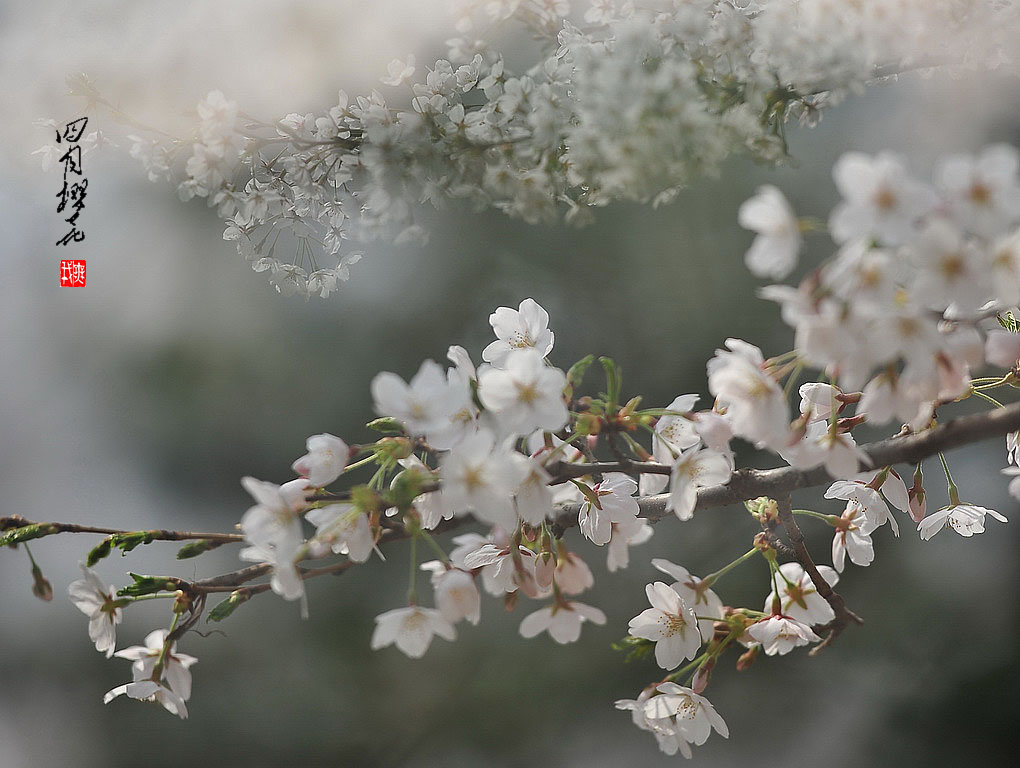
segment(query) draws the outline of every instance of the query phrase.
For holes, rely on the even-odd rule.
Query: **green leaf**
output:
[[[607,394],[608,406],[607,410],[613,411],[620,401],[620,397],[622,384],[622,374],[615,361],[608,357],[599,357],[599,361],[605,371],[607,380]]]
[[[53,524],[41,523],[18,527],[8,531],[0,536],[0,546],[12,546],[22,542],[38,538],[57,533],[59,533],[59,528]]]
[[[569,479],[569,481],[577,487],[587,499],[589,503],[597,509],[601,510],[602,506],[598,496],[597,492],[585,483],[575,479]]]
[[[117,595],[135,597],[151,594],[163,591],[176,590],[177,586],[175,581],[167,577],[142,575],[131,572],[129,574],[135,582],[118,590]]]
[[[109,536],[89,552],[85,563],[90,567],[110,554],[114,547],[120,549],[124,555],[140,545],[148,544],[155,540],[154,531],[134,531],[121,534],[114,534]]]
[[[112,537],[105,538],[95,547],[89,552],[86,558],[86,565],[91,568],[100,560],[109,555],[112,547]]]
[[[567,397],[572,399],[575,392],[580,385],[586,373],[594,361],[594,355],[590,354],[575,363],[568,369],[566,376],[567,382],[566,393]]]

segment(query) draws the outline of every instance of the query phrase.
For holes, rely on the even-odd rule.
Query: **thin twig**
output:
[[[223,542],[239,542],[244,540],[243,534],[178,531],[162,529],[150,529],[132,530],[56,522],[48,522],[40,523],[29,520],[19,515],[0,517],[0,531],[36,525],[44,526],[50,529],[47,535],[61,533],[83,533],[111,535],[146,534],[154,540],[175,541],[202,539]]]
[[[863,624],[863,620],[847,608],[841,595],[834,591],[818,570],[808,550],[802,533],[793,515],[790,494],[780,494],[776,499],[780,518],[793,547],[794,555],[804,570],[808,574],[818,593],[830,606],[835,614],[833,620],[819,629],[828,633],[821,643],[815,646],[810,653],[815,655],[832,643],[850,623]]]

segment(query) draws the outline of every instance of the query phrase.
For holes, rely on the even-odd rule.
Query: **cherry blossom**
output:
[[[918,524],[918,530],[923,541],[931,538],[944,528],[950,528],[962,536],[967,537],[984,532],[984,522],[986,514],[1001,522],[1007,522],[1007,518],[995,510],[971,504],[955,504],[942,508],[924,517]]]
[[[820,464],[824,465],[829,475],[835,478],[846,478],[857,474],[862,460],[867,460],[867,456],[858,447],[850,434],[839,432],[831,428],[823,421],[815,421],[810,424],[801,440],[793,445],[776,451],[793,466],[803,469],[808,469]]]
[[[773,587],[765,602],[765,610],[769,612],[778,596],[781,611],[784,616],[808,625],[818,625],[827,623],[834,618],[834,613],[830,605],[818,592],[810,576],[798,562],[783,563],[773,577]],[[834,569],[820,564],[817,568],[822,577],[830,586],[834,586],[840,578]]]
[[[795,648],[814,642],[818,642],[822,639],[813,632],[811,628],[803,623],[784,615],[773,615],[750,626],[746,633],[747,637],[760,644],[766,655],[784,655]]]
[[[89,617],[89,637],[94,643],[97,651],[105,653],[108,659],[114,654],[116,643],[116,625],[122,621],[123,616],[121,607],[117,603],[114,590],[102,582],[94,572],[83,564],[80,565],[83,575],[82,579],[72,582],[68,588],[70,598],[76,607]]]
[[[1014,466],[1010,466],[1001,470],[1002,474],[1013,477],[1008,486],[1008,491],[1010,495],[1019,500],[1020,500],[1020,472],[1020,467]]]
[[[654,532],[652,527],[645,521],[639,518],[634,518],[612,523],[612,532],[610,540],[607,546],[607,568],[611,573],[629,566],[629,547],[644,543],[652,538]]]
[[[562,553],[557,559],[554,575],[556,585],[563,594],[570,595],[576,595],[594,586],[594,578],[589,568],[582,558],[576,554],[571,552]]]
[[[548,328],[549,316],[545,309],[530,297],[520,303],[518,310],[506,307],[500,307],[493,312],[489,321],[498,339],[490,343],[482,352],[482,359],[497,367],[504,367],[511,352],[516,350],[533,349],[543,358],[551,352],[554,342],[554,333]]]
[[[332,483],[342,474],[349,458],[350,452],[346,443],[339,438],[327,433],[310,436],[307,441],[307,453],[295,461],[292,467],[297,474],[308,479],[310,486],[323,487]]]
[[[592,492],[597,502],[586,495],[579,512],[578,521],[582,535],[596,545],[601,546],[610,542],[613,532],[612,523],[626,523],[637,518],[639,507],[637,501],[632,495],[637,489],[637,483],[627,475],[620,473],[607,473],[602,481],[593,487]]]
[[[930,222],[918,233],[916,247],[910,250],[919,267],[912,293],[917,301],[939,310],[953,303],[964,311],[975,311],[984,303],[991,289],[983,262],[983,253],[976,244],[967,241],[958,229],[943,219],[935,219]]]
[[[523,479],[519,465],[509,459],[507,450],[497,445],[493,434],[483,430],[467,438],[445,456],[441,463],[440,472],[443,482],[442,491],[444,500],[455,513],[472,511],[481,519],[508,530],[515,528],[517,523],[517,515],[512,505],[511,494],[520,484]]]
[[[725,613],[722,601],[704,580],[690,574],[688,570],[665,559],[656,558],[651,561],[653,567],[675,579],[671,587],[695,613],[699,617],[698,626],[703,642],[708,642],[714,634],[714,619],[721,619]]]
[[[554,495],[548,484],[551,479],[550,475],[536,459],[515,453],[513,456],[515,461],[521,468],[520,473],[524,478],[515,489],[514,500],[516,511],[521,520],[532,525],[538,525],[553,513]]]
[[[727,725],[709,701],[689,688],[670,682],[664,682],[655,688],[661,695],[651,697],[645,705],[645,714],[654,720],[666,717],[673,717],[677,735],[690,743],[699,746],[705,743],[713,729],[725,738],[730,737]]]
[[[490,367],[479,374],[479,395],[486,408],[494,413],[506,432],[526,435],[537,429],[552,431],[559,430],[568,421],[568,413],[562,395],[566,382],[565,374],[558,369],[547,366],[539,352],[530,349],[513,351],[502,358],[503,368]]]
[[[738,221],[741,227],[755,231],[758,235],[744,258],[748,268],[755,276],[781,279],[785,277],[795,268],[802,241],[798,220],[783,194],[774,185],[764,185],[758,189],[756,195],[743,203],[738,211]]]
[[[441,521],[452,519],[455,511],[446,503],[444,495],[441,491],[436,490],[423,493],[415,498],[413,506],[418,513],[421,526],[426,530],[433,530]],[[412,455],[397,461],[406,471],[417,472],[424,479],[430,480],[435,479],[432,470],[423,463],[417,456]],[[392,508],[386,512],[391,516],[398,512],[397,508]]]
[[[1003,330],[994,329],[988,332],[986,339],[985,356],[988,362],[1006,369],[1013,369],[1020,366],[1020,334],[1011,333]]]
[[[846,555],[857,566],[868,566],[874,559],[874,547],[870,536],[876,527],[875,523],[867,518],[861,506],[852,500],[848,504],[837,525],[832,545],[832,559],[835,570],[840,573],[843,571]]]
[[[688,520],[692,518],[699,488],[723,483],[727,481],[733,468],[729,457],[711,450],[702,448],[691,448],[681,453],[673,463],[670,478],[670,493],[666,508],[673,512],[679,520]]]
[[[274,592],[289,600],[301,600],[306,592],[295,562],[304,543],[299,514],[307,505],[309,482],[303,478],[286,483],[282,486],[245,476],[241,482],[258,503],[247,511],[241,519],[240,527],[250,545],[238,554],[242,559],[252,562],[267,562],[273,565],[272,587]]]
[[[759,348],[738,339],[727,339],[725,350],[716,350],[715,356],[708,364],[708,378],[709,390],[723,405],[734,433],[753,442],[775,445],[785,442],[788,429],[789,409],[781,388],[776,381],[763,370],[764,358]]]
[[[823,639],[826,647],[847,623],[836,596],[822,597],[810,573],[835,587],[847,561],[867,567],[875,558],[872,534],[887,521],[898,536],[897,509],[912,517],[925,541],[947,526],[966,537],[983,532],[987,514],[1004,523],[1006,516],[986,507],[962,503],[943,457],[951,504],[928,515],[920,461],[958,446],[959,433],[943,426],[959,399],[1002,407],[987,391],[1014,389],[1020,348],[1015,302],[1020,300],[1020,213],[1017,152],[999,146],[944,161],[933,188],[913,179],[897,155],[847,153],[833,171],[842,199],[828,219],[838,250],[795,285],[764,288],[794,332],[794,348],[769,358],[751,343],[730,337],[706,365],[711,409],[696,412],[697,395],[680,395],[666,409],[642,407],[642,397],[623,396],[619,368],[605,358],[606,393],[582,394],[584,359],[567,375],[547,359],[554,342],[547,312],[532,299],[494,310],[489,320],[495,335],[477,369],[467,349],[448,347],[449,368],[427,359],[409,383],[393,373],[381,372],[370,384],[381,439],[357,447],[358,465],[375,464],[371,480],[332,492],[322,490],[343,476],[353,451],[328,432],[311,436],[292,469],[301,477],[281,485],[246,477],[241,481],[256,503],[241,516],[239,531],[185,544],[182,555],[243,540],[240,558],[261,565],[211,580],[135,576],[120,600],[90,569],[68,589],[99,651],[114,654],[116,624],[134,599],[174,597],[175,623],[117,656],[133,660],[134,679],[106,694],[154,701],[185,718],[193,660],[167,645],[168,632],[201,615],[206,588],[236,590],[209,618],[223,619],[239,601],[269,589],[290,601],[305,598],[304,579],[343,571],[394,539],[410,539],[409,605],[377,616],[371,647],[392,645],[414,659],[425,654],[435,634],[453,641],[457,621],[480,622],[481,588],[513,611],[525,597],[547,602],[518,625],[524,638],[547,632],[557,644],[578,641],[583,622],[608,623],[603,611],[570,599],[595,585],[592,570],[564,533],[575,510],[581,537],[606,549],[609,572],[628,567],[632,546],[648,540],[664,499],[647,499],[670,485],[664,510],[689,521],[697,505],[769,493],[745,504],[763,528],[746,554],[701,580],[667,559],[650,563],[675,581],[647,584],[648,607],[628,622],[628,636],[615,646],[639,656],[651,649],[660,668],[683,670],[647,686],[637,699],[617,703],[670,754],[690,751],[726,725],[701,693],[733,645],[748,645],[737,667]],[[761,104],[776,112],[814,109],[778,73],[808,77],[816,54],[799,63],[780,55],[783,34],[804,41],[800,2],[767,3],[681,3],[659,15],[601,4],[591,18],[615,34],[603,38],[571,25],[559,4],[521,4],[542,44],[557,43],[544,65],[518,77],[466,40],[450,45],[466,55],[439,61],[416,83],[412,64],[395,63],[389,82],[412,86],[408,112],[388,106],[382,94],[339,100],[326,114],[292,114],[277,123],[281,171],[257,171],[241,190],[230,185],[230,167],[259,155],[238,145],[237,106],[218,93],[206,98],[180,190],[209,198],[227,220],[229,237],[284,293],[332,292],[342,269],[313,271],[256,251],[255,222],[305,238],[314,221],[330,228],[322,243],[337,253],[348,213],[319,189],[325,178],[362,205],[359,228],[399,224],[403,238],[421,232],[411,209],[446,195],[473,197],[530,221],[547,221],[553,207],[565,202],[576,220],[616,197],[666,202],[686,177],[718,163],[734,141],[776,139],[781,133],[761,134]],[[758,233],[747,262],[757,274],[781,278],[797,267],[801,226],[779,189],[767,185],[739,209],[740,223]],[[824,497],[845,502],[839,517],[785,507],[790,492],[818,482],[816,472],[735,470],[734,435],[804,471],[821,465],[834,479]],[[763,611],[725,606],[713,589],[721,575],[759,553],[773,569]],[[812,564],[794,521],[815,518],[835,528],[831,567]],[[725,71],[707,54],[722,33],[771,44]],[[89,563],[116,547],[207,536],[188,532],[128,531],[111,534],[89,553]],[[67,524],[25,524],[11,516],[0,533],[9,544],[75,529]],[[720,123],[712,85],[720,74],[755,109],[731,113]],[[451,552],[428,533],[445,520],[485,528],[454,538]],[[310,153],[344,151],[333,169],[315,177],[296,146]],[[1006,435],[1009,492],[1020,499],[1017,432]],[[430,573],[436,609],[416,605],[418,570]],[[995,416],[966,417],[1000,435],[1015,411],[997,410]],[[852,11],[826,4],[833,17],[813,31],[834,36]],[[892,422],[886,440],[859,447],[860,429]],[[874,50],[854,51],[848,68],[872,73]],[[450,175],[434,178],[419,165],[425,147]],[[158,176],[167,163],[140,142],[138,149]],[[678,114],[694,136],[691,143],[669,135]],[[894,468],[903,461],[917,466],[910,489]],[[766,72],[778,90],[761,92],[755,78]],[[334,554],[348,558],[306,568],[302,563]],[[428,545],[440,559],[419,563],[420,547]],[[473,159],[447,167],[442,151]],[[792,553],[798,561],[776,564],[777,553]],[[668,681],[691,674],[693,689]],[[1007,373],[981,376],[989,362]]]
[[[325,547],[338,554],[347,554],[353,562],[364,562],[369,558],[376,543],[367,517],[355,504],[333,504],[310,510],[305,514],[305,518],[317,528],[316,533],[311,542]]]
[[[953,155],[943,159],[936,172],[939,185],[949,198],[953,217],[963,226],[983,235],[996,234],[1020,217],[1020,180],[1018,174],[1020,159],[1016,149],[1003,143],[985,147],[978,156]]]
[[[829,420],[835,409],[837,412],[840,405],[837,397],[842,394],[838,388],[831,385],[817,382],[803,384],[798,391],[801,398],[800,408],[801,414],[808,414],[812,422]]]
[[[599,625],[606,624],[606,616],[600,609],[575,601],[568,601],[547,606],[526,616],[519,627],[520,634],[525,638],[533,638],[545,630],[554,641],[561,644],[576,642],[580,636],[582,624],[588,621]]]
[[[898,523],[890,511],[887,503],[878,490],[872,487],[873,479],[863,480],[868,475],[863,475],[853,480],[837,480],[825,491],[824,498],[852,501],[859,505],[870,521],[877,527],[889,522],[895,535],[899,534]],[[905,493],[902,497],[898,492],[899,488],[894,484],[890,488],[895,488],[894,497],[900,503],[906,502]],[[901,508],[907,512],[908,505]]]
[[[463,619],[476,626],[480,619],[481,598],[473,576],[466,571],[455,568],[449,568],[439,561],[430,561],[421,564],[421,569],[430,573],[437,608],[445,620],[454,625]]]
[[[375,410],[381,416],[388,416],[401,420],[412,434],[423,435],[435,430],[442,430],[448,428],[451,415],[455,413],[461,403],[455,388],[451,387],[446,374],[438,364],[431,360],[425,360],[408,385],[396,374],[385,372],[376,375],[371,384],[371,389]]]
[[[848,152],[839,159],[833,169],[833,177],[844,201],[834,209],[828,225],[834,239],[841,244],[860,237],[871,236],[890,245],[898,245],[910,239],[914,223],[934,207],[936,200],[934,192],[924,185],[910,178],[902,158],[892,153],[883,152],[873,158],[858,152]]]
[[[192,686],[191,667],[198,661],[194,656],[176,652],[176,642],[166,647],[168,631],[162,628],[149,633],[145,638],[143,646],[134,646],[117,651],[116,656],[132,661],[133,682],[116,687],[105,694],[104,704],[123,694],[139,700],[156,701],[171,713],[187,720],[188,714],[185,702],[190,698]]]
[[[646,595],[651,607],[629,621],[629,635],[655,642],[655,658],[660,667],[668,670],[675,669],[686,659],[693,659],[702,645],[702,640],[694,610],[671,588],[661,581],[646,585]]]
[[[484,540],[480,547],[462,555],[458,562],[467,570],[481,569],[484,587],[489,594],[498,595],[515,591],[519,588],[534,597],[538,593],[535,574],[536,568],[536,554],[522,545],[512,551],[509,544],[503,545],[495,544]],[[452,561],[457,562],[457,558],[451,557]]]
[[[388,65],[388,77],[380,79],[384,84],[395,87],[404,85],[408,83],[414,74],[415,70],[415,61],[414,56],[408,56],[406,62],[395,59]]]
[[[652,457],[655,462],[666,464],[672,464],[681,450],[697,445],[701,439],[689,415],[698,399],[697,395],[690,394],[678,396],[666,407],[669,412],[660,417],[656,423],[652,443]],[[666,477],[658,475],[643,475],[639,481],[641,495],[648,495],[660,492],[665,488],[668,482]]]
[[[771,165],[787,157],[784,125],[793,118],[813,125],[829,106],[874,81],[876,71],[912,67],[936,50],[941,63],[990,68],[1010,60],[1019,12],[1012,3],[834,3],[791,0],[674,3],[652,8],[632,3],[593,2],[583,11],[584,29],[568,13],[566,0],[543,2],[488,2],[460,12],[459,32],[448,40],[446,55],[416,69],[413,58],[392,61],[381,81],[397,92],[338,96],[306,115],[294,113],[266,122],[236,120],[242,112],[220,92],[211,92],[198,107],[198,124],[183,175],[172,168],[181,146],[163,134],[130,138],[131,151],[153,180],[172,179],[181,198],[204,197],[226,222],[244,212],[244,232],[228,223],[229,236],[254,269],[265,272],[281,295],[328,295],[347,277],[343,260],[335,270],[320,270],[316,249],[333,257],[355,229],[362,238],[422,239],[427,233],[420,207],[467,200],[531,222],[589,220],[596,209],[617,198],[662,205],[698,177],[715,172],[736,151]],[[917,182],[911,183],[896,156],[851,154],[836,175],[848,209],[832,219],[836,239],[903,234],[926,208]],[[939,172],[939,188],[958,220],[980,230],[1007,215],[1015,158],[996,146],[974,158],[956,158]],[[773,187],[765,187],[742,211],[742,222],[760,233],[751,265],[781,275],[795,257],[796,223]],[[517,69],[494,43],[511,22],[525,26],[537,44]],[[37,153],[46,164],[60,156],[49,145]],[[81,90],[103,105],[92,85]],[[499,145],[497,154],[473,150]]]
[[[673,714],[662,717],[650,717],[646,711],[646,706],[653,693],[653,688],[647,688],[634,700],[621,699],[614,702],[617,709],[631,711],[633,723],[640,729],[652,733],[658,743],[660,750],[667,755],[674,755],[679,751],[685,758],[690,759],[693,754],[689,743],[678,732],[676,728]]]
[[[456,632],[453,626],[438,610],[413,606],[390,610],[375,617],[376,627],[372,636],[370,646],[374,651],[393,644],[410,658],[421,658],[429,648],[434,634],[451,641],[456,640]]]
[[[694,418],[694,428],[704,443],[709,449],[728,456],[732,455],[729,444],[733,436],[733,431],[728,420],[725,416],[714,411],[703,411],[696,414]]]

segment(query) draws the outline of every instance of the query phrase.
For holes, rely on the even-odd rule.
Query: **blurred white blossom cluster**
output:
[[[381,89],[355,98],[340,90],[336,103],[319,113],[290,114],[270,124],[249,117],[217,90],[198,105],[198,127],[191,137],[171,137],[150,130],[130,137],[131,153],[144,164],[151,179],[171,179],[183,199],[203,196],[228,223],[223,236],[283,294],[330,296],[346,279],[359,254],[344,248],[344,239],[392,235],[399,241],[425,237],[420,207],[460,200],[479,208],[495,208],[530,222],[565,219],[583,223],[595,208],[617,198],[662,204],[698,175],[713,172],[728,154],[743,150],[768,163],[785,156],[784,124],[792,117],[813,123],[823,107],[878,76],[934,65],[993,67],[1010,60],[1020,16],[1015,4],[986,0],[844,2],[840,0],[680,0],[639,4],[598,0],[574,8],[564,0],[487,0],[464,5],[446,57],[419,68],[412,57],[391,63]],[[494,44],[510,21],[521,22],[538,43],[530,65],[516,72]],[[92,103],[103,101],[87,82],[76,85]]]
[[[1011,146],[994,144],[974,156],[958,155],[945,158],[936,169],[933,185],[914,179],[899,156],[886,152],[873,157],[858,153],[845,153],[832,172],[843,199],[830,214],[828,230],[839,249],[832,259],[807,274],[798,287],[768,286],[761,293],[780,304],[783,319],[796,330],[795,344],[800,360],[827,373],[847,391],[863,390],[858,408],[872,424],[906,423],[915,431],[927,427],[937,406],[964,396],[971,386],[970,371],[987,362],[1010,370],[1020,355],[1015,333],[991,319],[1020,302],[1020,154]],[[741,209],[743,224],[759,232],[748,256],[748,265],[761,276],[786,276],[794,267],[800,246],[798,221],[778,190],[767,186]],[[820,413],[828,410],[828,395],[814,396]]]

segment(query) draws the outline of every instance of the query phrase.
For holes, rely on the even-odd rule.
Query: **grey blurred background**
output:
[[[453,25],[436,2],[139,3],[111,2],[0,5],[3,129],[0,222],[3,236],[0,294],[0,514],[118,526],[230,529],[249,503],[237,480],[245,474],[283,482],[307,435],[328,430],[351,441],[368,440],[369,381],[382,368],[410,376],[424,357],[441,359],[452,342],[478,353],[489,338],[488,313],[532,295],[549,310],[557,339],[554,360],[563,367],[589,352],[612,355],[625,370],[625,391],[664,405],[681,392],[705,392],[704,362],[727,335],[741,336],[776,355],[792,342],[774,307],[753,297],[756,284],[741,264],[750,236],[735,226],[736,208],[764,181],[780,185],[802,215],[824,217],[835,200],[829,168],[845,149],[903,151],[923,178],[939,153],[1020,139],[1017,80],[1008,77],[906,78],[875,87],[828,113],[819,128],[793,131],[794,167],[766,170],[737,158],[660,210],[620,204],[601,211],[590,228],[530,227],[497,214],[431,214],[432,242],[426,249],[371,244],[339,296],[326,301],[279,298],[221,239],[222,226],[200,202],[182,205],[167,186],[153,185],[121,150],[90,157],[83,243],[58,253],[57,170],[46,174],[26,155],[49,138],[32,120],[78,116],[62,95],[64,75],[85,69],[113,99],[146,120],[175,120],[214,87],[263,118],[330,105],[338,87],[364,93],[395,56],[435,57]],[[672,765],[613,703],[661,675],[650,661],[626,665],[610,647],[642,604],[652,557],[666,557],[704,575],[744,551],[754,531],[743,511],[728,508],[658,525],[653,541],[633,550],[630,570],[608,576],[602,549],[579,546],[596,573],[596,588],[581,599],[607,611],[606,627],[585,626],[580,643],[561,648],[545,636],[526,642],[515,631],[530,603],[511,614],[487,598],[480,627],[461,625],[455,645],[438,639],[422,661],[368,648],[374,615],[403,602],[406,551],[309,585],[310,620],[270,594],[252,601],[209,636],[188,635],[181,650],[198,656],[189,722],[124,699],[104,707],[101,694],[129,678],[129,662],[103,659],[88,642],[85,619],[66,598],[66,587],[95,537],[51,537],[32,548],[57,593],[51,605],[32,598],[28,559],[22,551],[0,552],[0,768],[32,766],[323,765]],[[969,541],[946,533],[922,544],[905,523],[900,541],[885,529],[876,536],[877,563],[864,570],[849,565],[840,590],[867,622],[816,659],[795,653],[737,674],[726,660],[707,692],[732,731],[695,752],[701,765],[809,766],[1011,764],[1017,708],[1017,508],[1004,494],[1002,444],[950,455],[965,496],[1015,519]],[[238,567],[230,549],[178,564],[174,546],[155,544],[102,562],[101,577],[123,585],[127,569],[203,576]],[[765,569],[753,561],[720,583],[725,602],[758,606],[768,588]],[[133,606],[118,633],[123,648],[165,623],[165,605]],[[88,260],[88,288],[70,291],[58,288],[58,260],[71,255]],[[828,560],[829,533],[810,528],[817,559]],[[826,241],[812,241],[806,264],[828,255]],[[935,465],[929,473],[933,503],[944,501]],[[797,503],[837,512],[806,492]]]

